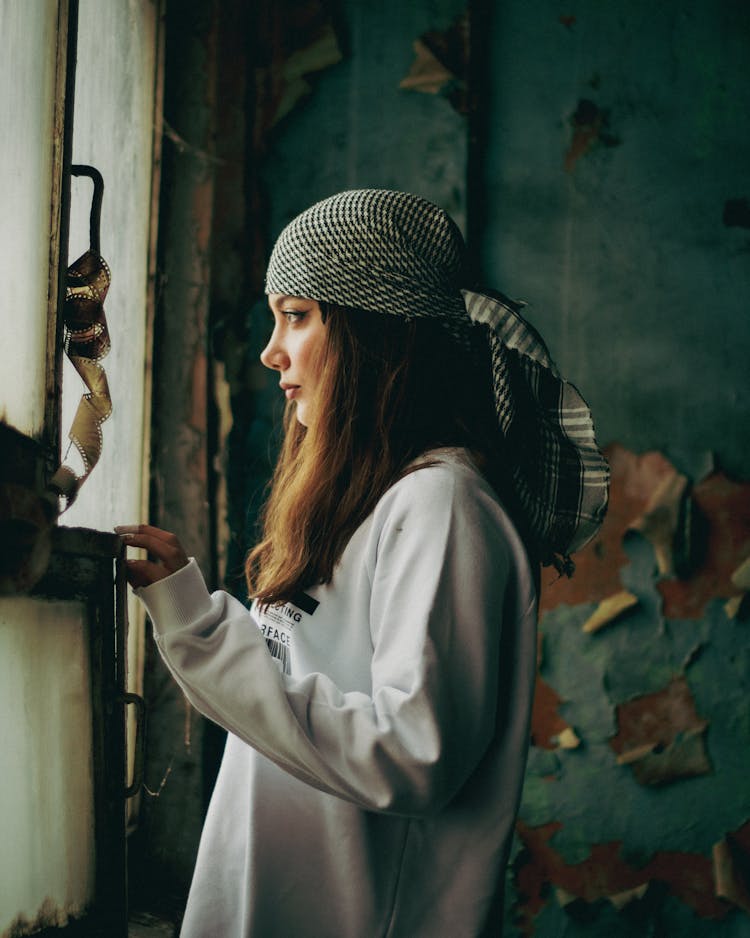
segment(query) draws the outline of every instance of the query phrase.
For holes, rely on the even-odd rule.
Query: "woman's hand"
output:
[[[135,588],[147,586],[166,577],[187,565],[188,558],[179,540],[174,534],[149,525],[124,525],[115,527],[115,532],[120,535],[127,546],[143,548],[148,551],[150,559],[127,560],[127,579],[131,586]]]

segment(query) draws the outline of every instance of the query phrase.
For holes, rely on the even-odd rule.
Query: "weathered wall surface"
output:
[[[594,411],[600,441],[609,446],[613,470],[612,508],[601,539],[580,557],[578,574],[570,584],[545,582],[537,709],[507,914],[510,935],[750,935],[750,905],[742,877],[750,839],[749,732],[747,622],[739,605],[743,587],[729,577],[750,554],[750,487],[736,480],[750,477],[747,297],[750,285],[748,214],[750,142],[745,118],[750,106],[750,17],[747,5],[730,2],[570,4],[510,1],[493,5],[483,178],[486,223],[480,243],[484,278],[529,301],[528,317],[539,326],[564,373],[582,388]],[[610,596],[622,610],[594,632],[582,629]],[[713,469],[714,458],[735,480]]]
[[[186,548],[199,562],[210,583],[213,579],[211,489],[210,365],[208,347],[212,220],[215,170],[216,19],[215,0],[197,0],[176,12],[170,5],[166,33],[165,127],[163,156],[154,365],[151,522],[179,535]],[[174,894],[179,905],[190,881],[206,803],[204,764],[211,751],[211,728],[188,703],[161,660],[148,635],[144,692],[149,710],[145,780],[138,830],[130,842],[131,892],[136,904],[147,903],[151,908],[169,907]]]
[[[275,237],[282,225],[317,200],[347,188],[375,187],[408,189],[439,203],[461,224],[465,217],[466,128],[463,118],[437,95],[416,93],[399,87],[414,62],[413,42],[427,30],[448,30],[455,18],[465,12],[465,4],[457,0],[421,0],[407,4],[392,0],[380,3],[366,3],[349,0],[341,5],[342,17],[337,30],[344,60],[318,77],[313,97],[280,127],[270,147],[263,174],[270,200],[270,236]]]
[[[492,62],[485,180],[488,220],[482,247],[484,274],[505,284],[504,290],[526,298],[561,367],[587,391],[602,440],[621,440],[637,451],[656,448],[672,453],[714,451],[729,470],[747,475],[750,459],[749,416],[747,299],[750,286],[748,214],[750,146],[746,117],[750,107],[749,66],[750,8],[735,0],[609,4],[585,0],[564,6],[550,1],[493,3],[490,56]]]

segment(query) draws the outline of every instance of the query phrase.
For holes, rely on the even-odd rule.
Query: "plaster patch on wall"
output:
[[[690,690],[684,677],[674,678],[662,691],[641,696],[617,706],[618,733],[610,741],[619,765],[630,765],[637,781],[644,785],[658,785],[681,779],[709,773],[711,768],[705,744],[705,732],[709,722],[698,717]]]
[[[579,159],[591,150],[594,146],[600,144],[610,148],[620,145],[621,139],[611,131],[609,111],[601,108],[594,102],[587,98],[581,98],[578,102],[575,112],[571,116],[570,121],[573,131],[571,142],[565,156],[564,165],[566,171],[572,173]]]
[[[415,58],[408,74],[398,85],[403,89],[432,94],[440,94],[447,98],[456,111],[462,114],[468,114],[467,88],[469,55],[469,18],[467,12],[456,18],[449,28],[441,31],[435,30],[424,33],[413,42]]]

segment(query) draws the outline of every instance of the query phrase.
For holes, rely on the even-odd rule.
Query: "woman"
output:
[[[461,292],[465,248],[458,230],[443,210],[415,196],[383,190],[359,190],[332,196],[303,213],[280,234],[270,261],[266,285],[275,328],[261,361],[277,372],[286,398],[285,437],[265,511],[262,538],[246,561],[252,611],[221,591],[209,595],[200,573],[173,535],[147,526],[120,529],[131,545],[149,549],[153,559],[129,563],[129,577],[151,616],[161,654],[193,705],[230,732],[206,821],[183,925],[182,938],[424,936],[453,938],[499,933],[504,872],[523,778],[534,675],[537,559],[569,570],[569,553],[595,534],[606,507],[608,470],[595,445],[589,412],[573,387],[558,377],[540,340],[505,297]]]

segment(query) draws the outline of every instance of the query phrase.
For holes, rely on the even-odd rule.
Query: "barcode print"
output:
[[[289,647],[273,639],[266,639],[266,643],[272,657],[279,661],[283,673],[287,674],[291,674],[291,667],[289,657]]]

